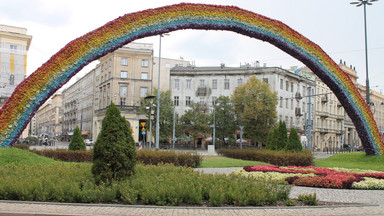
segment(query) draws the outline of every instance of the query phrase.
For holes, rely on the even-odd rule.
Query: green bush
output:
[[[313,164],[313,157],[311,152],[307,150],[300,152],[295,152],[277,151],[262,149],[221,149],[217,150],[218,155],[219,154],[227,157],[245,160],[257,161],[264,162],[280,166],[309,166]]]
[[[21,144],[14,144],[13,147],[16,148],[24,150],[28,150],[30,146],[31,145],[23,143]]]
[[[112,180],[120,180],[130,176],[134,175],[134,168],[136,164],[136,150],[129,123],[126,120],[120,113],[120,110],[111,101],[111,105],[108,108],[106,115],[102,122],[102,127],[94,146],[92,173],[93,173],[96,183],[105,182],[112,182]]]
[[[296,129],[292,128],[291,128],[289,137],[288,138],[287,146],[286,147],[286,151],[299,152],[303,151],[302,150],[302,146],[298,135]]]
[[[151,165],[146,166],[142,165],[136,165],[136,174],[128,179],[119,181],[113,181],[109,184],[100,183],[96,186],[91,171],[91,164],[87,163],[80,164],[70,163],[72,164],[57,163],[49,165],[19,166],[12,164],[0,165],[0,199],[7,200],[39,201],[56,202],[87,203],[117,203],[159,205],[200,205],[207,202],[211,206],[234,205],[238,206],[253,205],[269,205],[285,201],[288,197],[291,187],[287,185],[280,185],[268,182],[257,182],[245,177],[228,176],[223,174],[214,175],[210,174],[201,174],[191,168],[173,166],[168,164],[155,166]]]
[[[195,153],[186,152],[164,151],[157,151],[149,150],[145,149],[147,150],[142,150],[137,152],[137,161],[143,164],[148,165],[156,165],[162,163],[167,163],[172,164],[176,166],[181,166],[192,167],[194,168],[199,167],[202,161],[202,156],[199,155]]]
[[[84,141],[81,135],[81,133],[79,127],[77,126],[74,131],[73,135],[70,141],[68,149],[71,150],[75,151],[78,150],[86,150],[86,146]]]
[[[316,206],[318,205],[318,201],[319,201],[317,198],[316,193],[312,193],[314,194],[299,194],[298,197],[298,201],[302,201],[303,203],[307,205]]]
[[[30,150],[30,151],[39,155],[55,159],[56,160],[68,162],[92,162],[92,159],[93,151],[74,151],[63,149],[48,149],[44,150]]]

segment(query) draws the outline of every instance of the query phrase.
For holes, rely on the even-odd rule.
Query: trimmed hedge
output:
[[[92,159],[93,151],[82,151],[80,150],[74,151],[63,149],[49,149],[45,150],[30,150],[30,151],[39,155],[51,158],[62,161],[69,162],[92,162]]]
[[[306,150],[297,153],[295,152],[277,151],[262,149],[220,149],[216,151],[219,154],[227,157],[245,160],[258,161],[265,162],[276,165],[281,166],[308,166],[313,165],[313,157],[310,151]]]
[[[191,167],[195,168],[200,166],[202,161],[202,156],[195,153],[187,152],[163,151],[144,150],[140,151],[137,151],[137,156],[136,160],[140,163],[148,165],[156,165],[162,163],[167,163],[172,164],[176,166],[182,166]],[[69,162],[92,162],[93,151],[71,151],[63,149],[59,149],[55,150],[29,150],[39,155],[40,155],[52,158],[56,160],[64,161]]]
[[[137,152],[137,161],[143,164],[148,165],[156,165],[162,163],[167,163],[172,164],[176,166],[182,166],[191,167],[195,168],[200,166],[202,161],[202,156],[195,153],[187,152],[164,151],[143,150]]]

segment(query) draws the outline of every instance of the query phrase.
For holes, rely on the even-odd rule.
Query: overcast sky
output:
[[[0,24],[10,25],[27,28],[28,34],[34,36],[28,54],[28,75],[33,72],[70,41],[87,33],[124,14],[183,2],[174,0],[142,0],[138,1],[118,0],[9,0],[0,0]],[[190,0],[187,2],[227,5],[234,5],[283,22],[317,44],[338,63],[342,59],[349,65],[355,66],[359,77],[359,83],[365,84],[364,24],[363,7],[357,7],[350,5],[350,1],[344,0],[234,0],[218,0],[208,1]],[[224,62],[227,66],[238,66],[242,63],[252,63],[257,61],[268,66],[281,66],[287,70],[291,66],[302,66],[304,65],[272,45],[231,32],[184,30],[174,32],[162,39],[162,57],[178,59],[182,56],[185,60],[194,61],[197,66],[217,66]],[[370,84],[371,88],[379,91],[384,88],[384,0],[380,0],[367,8],[369,73]],[[138,42],[154,43],[155,56],[158,56],[158,46],[159,36],[139,40]],[[83,74],[94,67],[94,63],[79,72]]]

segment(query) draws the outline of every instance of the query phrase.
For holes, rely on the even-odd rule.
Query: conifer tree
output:
[[[136,150],[134,141],[131,132],[129,122],[120,114],[120,110],[111,101],[111,104],[108,108],[106,115],[102,123],[102,127],[94,146],[92,173],[94,175],[95,181],[98,185],[101,182],[111,183],[112,180],[119,180],[134,175],[134,170],[136,163]]]
[[[271,128],[269,131],[267,138],[266,147],[266,149],[273,150],[275,150],[274,141],[274,128]]]
[[[81,133],[79,127],[77,126],[74,131],[73,135],[70,141],[68,148],[68,150],[74,150],[72,151],[79,150],[86,150],[86,146],[84,141],[81,135]]]
[[[287,134],[287,130],[286,125],[284,121],[280,121],[276,132],[275,133],[276,145],[276,150],[282,150],[286,148],[287,143],[288,139]]]
[[[296,129],[292,128],[291,128],[286,149],[288,151],[298,152],[302,151],[302,146],[298,135]]]

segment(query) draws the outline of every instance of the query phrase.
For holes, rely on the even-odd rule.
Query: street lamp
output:
[[[161,60],[161,38],[165,35],[170,35],[168,34],[160,34],[159,37],[159,53],[158,70],[158,89],[157,96],[157,111],[156,128],[156,149],[159,149],[159,138],[160,126],[159,122],[160,114],[160,78]]]
[[[150,99],[151,101],[151,103],[149,107],[149,135],[148,133],[149,139],[147,141],[149,140],[149,145],[147,146],[151,147],[152,141],[152,132],[151,134],[152,128],[152,120],[151,122],[152,110],[153,98],[155,98],[155,96],[151,95],[147,96],[143,99],[145,100]]]
[[[356,4],[357,7],[360,7],[362,4],[364,7],[364,20],[365,38],[365,51],[366,69],[366,101],[369,107],[370,103],[369,87],[368,68],[368,63],[367,44],[367,36],[366,17],[366,5],[372,5],[372,2],[379,1],[377,0],[358,0],[355,2],[351,2],[352,5]]]

